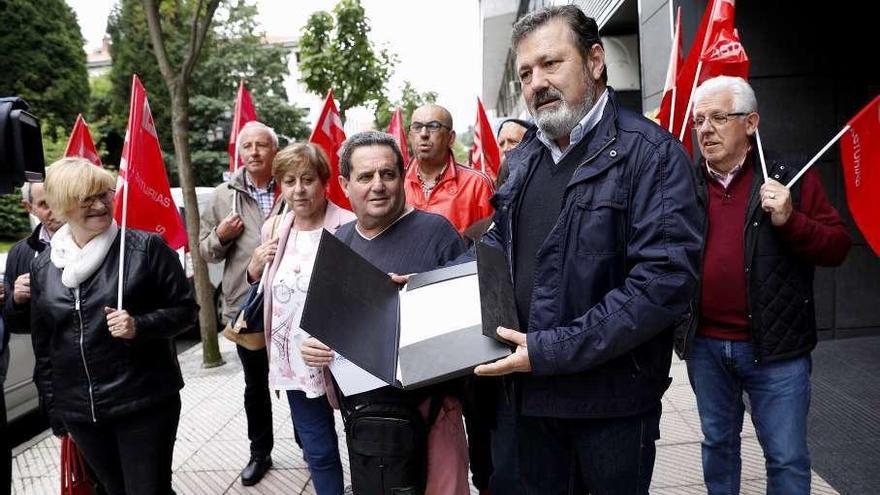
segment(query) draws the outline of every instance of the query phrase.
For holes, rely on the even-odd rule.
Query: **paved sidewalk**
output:
[[[258,494],[314,494],[308,471],[294,440],[287,402],[284,397],[274,400],[275,447],[272,456],[275,466],[258,486],[247,488],[240,485],[239,472],[248,459],[248,444],[243,406],[243,379],[240,365],[233,345],[221,337],[221,349],[226,365],[208,370],[201,368],[201,346],[197,345],[179,355],[186,385],[182,392],[182,410],[173,464],[173,485],[179,495]],[[663,412],[651,493],[659,495],[699,494],[706,492],[702,484],[699,424],[694,397],[688,384],[684,363],[675,360],[672,367],[673,385],[663,398]],[[13,494],[56,495],[59,490],[59,442],[48,431],[13,452]],[[747,417],[743,435],[743,495],[763,494],[765,490],[763,457],[750,421]],[[814,473],[813,478],[813,494],[820,495],[839,493]],[[346,479],[348,484],[347,453],[338,415],[337,426]]]

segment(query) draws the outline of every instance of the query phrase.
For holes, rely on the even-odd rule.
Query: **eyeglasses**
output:
[[[111,205],[115,195],[115,189],[110,189],[103,193],[97,194],[84,198],[79,201],[79,208],[85,209],[91,207],[95,202],[99,201],[106,205]]]
[[[698,116],[693,119],[693,127],[695,130],[699,130],[707,120],[709,121],[713,127],[721,127],[728,123],[732,117],[736,117],[745,116],[749,114],[748,112],[735,112],[731,113],[717,113],[711,115],[707,118],[703,116]]]
[[[420,133],[423,129],[427,129],[431,133],[437,132],[442,128],[450,129],[452,128],[438,121],[432,121],[427,123],[416,122],[412,122],[409,127],[410,131],[416,133]]]

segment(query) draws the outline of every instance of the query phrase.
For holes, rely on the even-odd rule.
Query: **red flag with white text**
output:
[[[339,150],[346,138],[342,121],[334,101],[332,90],[329,90],[324,105],[309,141],[322,147],[327,155],[330,163],[331,173],[327,186],[327,198],[339,206],[350,210],[351,206],[338,181],[339,174]]]
[[[87,124],[80,113],[78,114],[64,153],[64,157],[80,157],[84,158],[98,166],[102,166],[100,158],[95,146]]]
[[[481,171],[489,176],[492,181],[494,182],[498,174],[501,159],[500,152],[491,124],[488,119],[482,103],[478,96],[478,105],[476,122],[474,128],[474,141],[471,150],[471,166],[476,169]]]
[[[683,62],[681,34],[681,7],[678,7],[669,60],[664,91],[657,117],[662,127],[672,133],[674,132],[672,125],[671,118],[674,117],[672,104],[677,92],[676,85],[676,77]]]
[[[406,130],[403,117],[400,108],[397,106],[387,129],[387,133],[393,136],[399,147],[404,161],[404,167],[408,166],[410,161],[406,135]]]
[[[231,174],[238,168],[244,165],[238,156],[236,146],[238,135],[244,125],[251,121],[257,120],[256,112],[249,92],[245,86],[241,79],[237,94],[234,108],[232,124],[228,143],[229,161],[228,169]]]
[[[123,210],[127,209],[125,223],[128,227],[160,234],[171,248],[176,250],[187,245],[187,235],[179,212],[171,196],[170,189],[158,138],[144,88],[136,75],[133,74],[129,118],[119,171],[115,201],[114,217],[119,224],[123,226]]]
[[[697,86],[707,79],[719,75],[729,75],[748,78],[748,61],[734,25],[735,0],[712,0],[708,5],[687,56],[680,68],[675,83],[676,91],[673,128],[677,137],[685,127],[683,142],[688,151],[692,151],[692,134],[690,130],[692,118],[692,107],[689,112],[687,107],[696,82]]]
[[[847,203],[852,216],[866,240],[876,254],[880,257],[880,203],[877,199],[880,195],[880,94],[847,123],[849,130],[841,136],[840,150],[845,182]]]
[[[737,30],[726,27],[711,34],[711,38],[704,51],[701,58],[703,63],[699,79],[699,83],[711,78],[722,75],[738,77],[748,80],[750,62],[745,50],[740,41]]]

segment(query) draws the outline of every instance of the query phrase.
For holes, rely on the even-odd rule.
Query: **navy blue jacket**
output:
[[[609,100],[581,163],[566,188],[560,216],[537,254],[527,336],[532,372],[521,377],[522,413],[527,415],[568,418],[620,417],[635,414],[655,407],[668,385],[674,328],[689,319],[689,304],[696,290],[703,236],[704,211],[698,206],[693,166],[681,144],[663,129],[638,114],[618,107],[614,92],[609,88]],[[522,192],[532,172],[547,155],[533,128],[508,156],[512,176],[492,199],[495,209],[494,224],[481,240],[506,251],[510,267],[515,266],[512,246]]]

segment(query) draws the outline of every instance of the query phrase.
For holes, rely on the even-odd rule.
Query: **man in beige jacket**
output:
[[[227,182],[216,187],[209,206],[202,212],[199,250],[208,262],[218,263],[225,261],[224,273],[221,287],[224,307],[223,319],[227,322],[234,318],[244,300],[249,285],[246,279],[246,270],[252,254],[260,243],[260,230],[265,218],[280,213],[282,202],[272,174],[273,159],[278,150],[278,138],[271,128],[259,122],[250,122],[243,127],[237,139],[237,147],[244,166],[235,171]],[[244,398],[250,444],[250,460],[241,473],[242,485],[249,486],[258,483],[272,465],[271,454],[273,439],[270,393],[268,383],[268,358],[265,350],[251,351],[237,345],[237,351],[244,369],[245,387]]]

